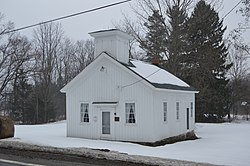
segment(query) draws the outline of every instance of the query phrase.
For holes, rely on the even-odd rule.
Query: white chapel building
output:
[[[93,32],[89,34],[95,38],[95,60],[60,91],[66,93],[66,108],[67,130],[67,136],[72,137],[78,137],[92,139],[99,139],[138,142],[155,142],[167,138],[187,133],[188,132],[194,130],[195,120],[195,90],[183,81],[178,78],[167,71],[155,65],[137,60],[129,59],[129,42],[131,36],[117,29]]]

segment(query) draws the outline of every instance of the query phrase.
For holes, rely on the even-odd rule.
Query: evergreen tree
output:
[[[186,52],[187,46],[187,31],[186,22],[188,17],[186,11],[184,3],[179,2],[181,1],[176,1],[174,5],[168,7],[167,14],[169,18],[169,23],[170,25],[168,29],[167,44],[168,55],[168,59],[166,62],[166,69],[172,73],[179,77],[183,77],[183,72],[184,58],[187,51]]]
[[[43,91],[43,85],[36,83],[38,84],[33,85],[29,96],[28,96],[27,100],[29,104],[29,108],[26,112],[25,116],[27,117],[26,121],[23,123],[30,124],[39,124],[46,123],[50,122],[55,121],[56,117],[56,113],[55,108],[57,106],[55,103],[55,99],[52,99],[48,101],[45,103],[41,91]],[[56,97],[56,94],[57,88],[55,84],[52,84],[54,92],[53,93]],[[46,113],[44,107],[46,107]],[[46,116],[43,115],[47,114],[46,115]]]
[[[17,73],[16,71],[16,75],[14,80],[12,96],[12,104],[11,102],[12,108],[12,115],[14,120],[17,121],[24,123],[28,123],[26,122],[29,121],[30,117],[29,116],[29,112],[31,109],[31,105],[29,101],[29,97],[31,93],[32,89],[32,85],[30,84],[28,84],[28,79],[26,73],[22,70],[24,69],[19,69]]]
[[[152,16],[149,16],[148,21],[143,25],[147,28],[148,32],[146,34],[145,41],[141,43],[141,47],[146,51],[147,55],[147,60],[151,61],[155,57],[160,61],[160,65],[170,72],[181,78],[182,78],[184,74],[185,62],[185,56],[187,52],[187,28],[186,24],[188,17],[186,10],[187,6],[189,5],[189,1],[183,0],[184,1],[175,0],[171,6],[170,2],[167,7],[166,15],[168,18],[168,23],[166,23],[165,19],[158,10],[154,10]]]
[[[220,118],[225,114],[228,103],[227,99],[228,97],[228,92],[227,87],[228,81],[226,78],[226,73],[231,66],[231,64],[226,64],[226,59],[228,52],[226,47],[223,41],[223,35],[226,29],[227,28],[223,28],[223,21],[220,20],[217,12],[208,4],[204,0],[200,0],[197,4],[188,22],[189,29],[189,46],[190,50],[187,52],[189,53],[186,60],[187,65],[186,66],[187,75],[185,79],[188,83],[195,87],[200,92],[196,96],[196,111],[196,120],[202,121],[204,114],[217,114]]]
[[[166,46],[167,36],[167,32],[165,24],[165,18],[163,18],[162,14],[161,16],[158,10],[154,10],[152,16],[149,16],[148,18],[148,22],[144,23],[144,25],[148,30],[148,32],[146,34],[145,41],[144,41],[140,43],[140,47],[146,51],[147,55],[147,60],[150,61],[154,58],[156,58],[160,61],[162,61],[163,58],[166,54]]]

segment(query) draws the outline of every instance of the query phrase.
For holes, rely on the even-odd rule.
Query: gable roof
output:
[[[127,68],[131,70],[136,74],[140,76],[140,77],[148,82],[156,88],[165,89],[179,90],[190,91],[197,91],[192,87],[190,86],[186,83],[177,77],[165,70],[155,65],[150,64],[142,61],[136,60],[130,60],[129,64],[124,64]]]
[[[106,52],[102,52],[96,59],[81,72],[72,80],[67,84],[59,91],[64,92],[65,92],[81,78],[86,73],[91,70],[91,68],[103,58],[105,57],[122,67],[131,72],[128,72],[133,74],[133,73],[140,78],[142,79],[136,82],[136,83],[141,81],[150,85],[158,89],[165,89],[176,90],[191,91],[198,92],[192,87],[191,87],[183,81],[172,74],[163,69],[159,67],[142,61],[136,60],[132,60],[127,64],[122,63],[117,60],[107,53]]]

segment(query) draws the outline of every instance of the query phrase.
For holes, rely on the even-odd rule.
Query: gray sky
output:
[[[5,15],[5,19],[11,21],[15,23],[15,27],[18,28],[32,24],[63,16],[102,6],[105,5],[116,2],[120,1],[122,0],[55,0],[0,0],[0,12]],[[66,36],[72,39],[77,40],[86,39],[91,37],[87,33],[97,30],[113,28],[113,23],[118,22],[122,17],[122,12],[129,14],[132,17],[134,17],[129,5],[130,3],[120,5],[90,13],[78,16],[60,21],[63,27]],[[242,18],[238,13],[237,15],[235,10],[225,18],[224,25],[228,26],[227,32],[231,30],[236,27],[239,22]],[[223,5],[219,8],[220,16],[224,15],[240,1],[238,0],[224,0]],[[31,36],[33,29],[22,30],[20,34]],[[247,34],[246,33],[246,38],[250,41]]]
[[[122,0],[57,0],[0,0],[1,7],[0,8],[0,12],[4,14],[6,20],[9,20],[15,23],[15,27],[17,28],[32,24],[67,15],[79,12],[98,7],[120,1]],[[132,12],[129,8],[129,3],[127,3],[90,13],[81,15],[60,21],[62,25],[66,35],[71,38],[77,40],[81,39],[90,38],[88,33],[96,30],[104,29],[113,28],[112,22],[118,21],[122,16],[121,11],[126,12]],[[22,30],[22,34],[28,34],[32,33],[33,29]]]

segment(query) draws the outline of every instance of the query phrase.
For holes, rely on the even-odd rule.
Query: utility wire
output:
[[[239,6],[242,1],[243,0],[240,0],[229,12],[222,17],[222,20],[228,16],[237,6]]]
[[[143,78],[135,82],[121,87],[122,88],[128,87],[138,83],[143,80],[155,74],[161,70],[161,68],[159,68],[159,69],[145,77],[146,78]]]
[[[0,34],[1,35],[10,33],[26,29],[37,26],[48,23],[64,19],[80,15],[92,12],[103,9],[111,7],[122,4],[133,0],[126,0],[118,2],[103,6],[95,8],[80,12],[64,16],[57,18],[42,22],[26,26],[19,28],[4,32],[5,33]]]

